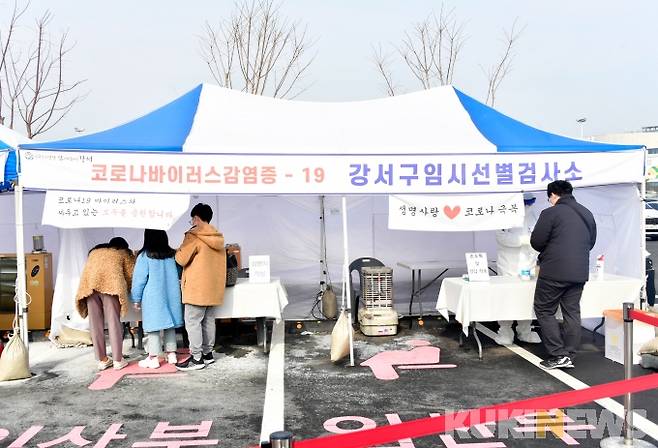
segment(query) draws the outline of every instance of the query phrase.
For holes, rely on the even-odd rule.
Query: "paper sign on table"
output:
[[[270,283],[270,255],[253,255],[249,257],[249,283]]]
[[[466,259],[468,276],[468,281],[490,281],[487,257],[487,253],[466,253],[465,255]]]

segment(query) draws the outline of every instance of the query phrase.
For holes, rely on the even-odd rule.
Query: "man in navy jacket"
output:
[[[543,210],[535,226],[531,236],[531,245],[539,254],[538,258],[539,272],[534,299],[534,310],[541,329],[541,339],[550,357],[540,363],[543,369],[568,368],[574,367],[572,358],[580,342],[581,325],[580,310],[580,301],[584,285],[589,277],[589,253],[596,241],[596,223],[591,212],[576,201],[572,194],[573,188],[569,182],[558,180],[547,185],[547,194],[551,207]],[[564,338],[561,333],[559,324],[555,317],[559,305],[562,311],[564,322]]]

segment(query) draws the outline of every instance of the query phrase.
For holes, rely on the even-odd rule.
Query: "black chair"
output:
[[[349,285],[351,293],[351,310],[352,322],[355,327],[357,324],[357,317],[359,305],[360,293],[362,289],[361,280],[362,279],[361,272],[364,267],[385,267],[384,263],[377,259],[372,257],[361,257],[351,262],[349,266]],[[353,286],[352,271],[356,271],[359,278],[359,289],[355,290]]]

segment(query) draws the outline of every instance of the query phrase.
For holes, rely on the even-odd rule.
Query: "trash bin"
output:
[[[655,302],[656,291],[655,286],[655,271],[654,267],[653,262],[650,257],[646,257],[646,274],[647,282],[646,287],[647,301],[649,306],[654,306]]]

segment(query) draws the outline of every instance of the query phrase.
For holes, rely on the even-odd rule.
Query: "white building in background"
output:
[[[587,139],[594,141],[618,144],[626,144],[643,145],[647,147],[648,151],[648,164],[647,171],[648,175],[647,182],[647,197],[654,198],[658,198],[658,126],[647,126],[636,132],[615,133],[590,136]]]

